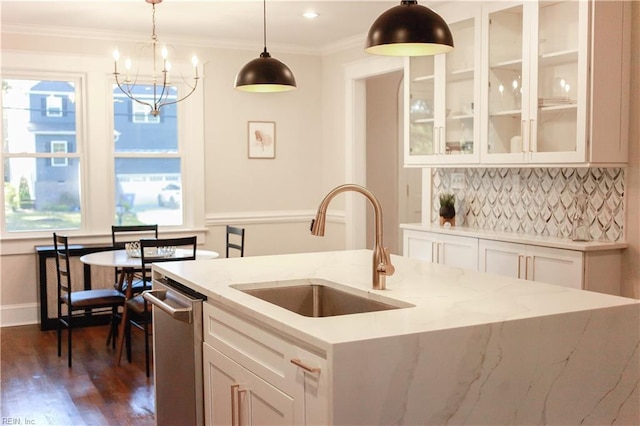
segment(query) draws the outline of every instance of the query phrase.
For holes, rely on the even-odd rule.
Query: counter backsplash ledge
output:
[[[439,206],[438,195],[444,192],[453,192],[456,196],[456,225],[485,229],[517,232],[536,235],[571,238],[572,224],[576,212],[575,195],[583,193],[588,197],[586,216],[591,239],[597,241],[621,241],[624,237],[624,210],[625,170],[620,168],[462,168],[458,169],[432,169],[432,202],[431,223],[439,221],[438,212]],[[463,186],[457,178],[456,189],[452,187],[452,173],[464,174]]]

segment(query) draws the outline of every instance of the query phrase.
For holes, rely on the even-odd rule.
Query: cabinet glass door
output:
[[[512,7],[490,12],[486,21],[488,25],[488,38],[487,42],[488,56],[488,96],[487,145],[486,150],[488,154],[517,154],[522,160],[525,148],[523,144],[523,130],[526,117],[523,116],[523,71],[523,58],[525,54],[523,50],[524,20],[523,4]]]
[[[433,55],[424,57],[412,57],[410,60],[410,77],[409,122],[410,140],[408,153],[409,157],[416,156],[433,155],[437,153],[434,135],[435,79],[435,68]]]
[[[475,65],[476,27],[474,18],[449,24],[455,43],[455,50],[445,56],[446,60],[445,87],[446,98],[445,121],[445,155],[471,155],[477,152],[475,146],[476,135],[474,126],[476,94]],[[454,161],[459,159],[450,159]]]
[[[537,153],[565,152],[569,153],[578,151],[578,96],[582,82],[579,74],[580,2],[568,1],[563,2],[551,1],[539,1],[537,13],[537,45],[537,68],[537,95],[530,106],[532,111],[537,111],[531,118],[535,120],[531,125],[532,152]]]

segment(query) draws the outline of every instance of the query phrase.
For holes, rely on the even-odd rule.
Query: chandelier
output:
[[[152,79],[153,95],[140,96],[141,90],[135,91],[138,85],[138,71],[132,72],[132,62],[130,58],[125,59],[125,71],[124,78],[118,69],[120,54],[117,49],[113,51],[114,67],[114,75],[117,86],[131,100],[149,107],[151,116],[159,116],[161,107],[177,103],[187,98],[195,91],[199,79],[198,72],[198,60],[196,56],[191,57],[194,71],[193,83],[190,84],[183,80],[188,89],[186,94],[180,98],[171,95],[171,83],[170,78],[171,64],[168,60],[168,51],[166,46],[160,47],[156,33],[155,8],[163,0],[144,0],[152,6],[152,33],[151,37],[152,69]],[[147,43],[140,43],[148,47]]]

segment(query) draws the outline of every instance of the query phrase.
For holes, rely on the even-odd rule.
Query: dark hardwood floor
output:
[[[63,334],[63,352],[61,357],[57,356],[56,331],[40,331],[38,325],[0,328],[0,385],[1,389],[0,424],[29,425],[154,425],[154,394],[153,379],[145,376],[143,339],[141,333],[132,332],[133,348],[133,363],[128,363],[125,356],[120,367],[115,366],[115,350],[106,346],[107,326],[98,326],[76,329],[73,335],[73,368],[67,368],[66,334]]]

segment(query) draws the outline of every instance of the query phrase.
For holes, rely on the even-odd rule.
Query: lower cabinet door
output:
[[[250,425],[293,425],[294,401],[290,396],[282,392],[204,342],[203,346],[205,418],[206,424],[211,425],[239,426]]]
[[[479,247],[479,271],[491,273],[579,289],[583,288],[584,267],[583,253],[571,250],[486,240],[480,240]]]

